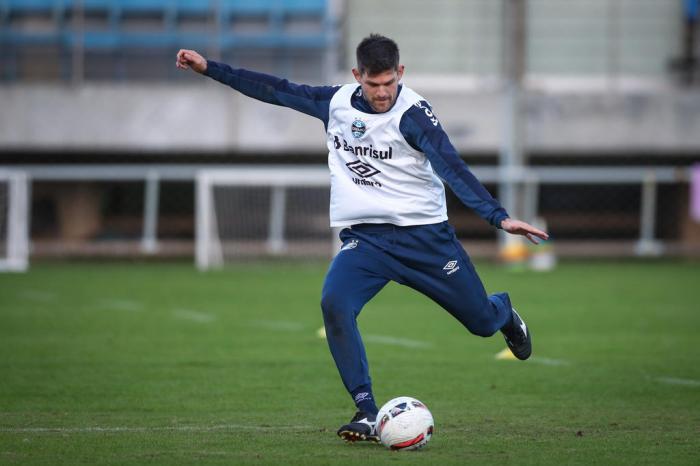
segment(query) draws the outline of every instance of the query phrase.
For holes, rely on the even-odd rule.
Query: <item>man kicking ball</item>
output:
[[[376,407],[365,350],[356,320],[364,305],[390,281],[408,286],[428,296],[451,314],[473,334],[486,337],[500,331],[517,359],[526,360],[531,354],[531,333],[512,305],[507,292],[487,295],[480,279],[447,220],[444,180],[460,200],[493,226],[512,234],[524,235],[534,243],[549,237],[546,233],[524,222],[510,218],[505,210],[478,181],[457,153],[428,102],[414,91],[400,83],[405,69],[400,63],[398,45],[387,37],[373,34],[361,41],[356,50],[357,66],[352,72],[357,82],[340,86],[313,86],[293,84],[283,79],[206,60],[194,50],[180,50],[177,55],[177,66],[204,74],[248,96],[264,102],[288,107],[320,119],[325,125],[331,183],[330,217],[331,227],[341,227],[342,248],[331,263],[323,285],[321,305],[328,344],[345,387],[358,407],[355,416],[338,430],[338,435],[347,441],[376,440]]]

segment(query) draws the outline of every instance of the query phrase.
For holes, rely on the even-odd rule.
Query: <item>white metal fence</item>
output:
[[[327,215],[329,177],[325,166],[100,165],[32,166],[14,166],[12,171],[23,173],[33,191],[59,195],[64,188],[85,185],[95,188],[87,197],[101,197],[97,202],[102,217],[92,222],[95,232],[105,223],[119,225],[131,232],[126,238],[113,234],[87,234],[79,239],[62,237],[60,228],[49,228],[41,236],[35,231],[31,234],[32,254],[41,255],[188,255],[212,258],[211,252],[224,237],[230,244],[215,255],[235,257],[294,255],[328,257],[334,246]],[[495,187],[501,181],[512,183],[518,189],[524,219],[545,218],[554,232],[563,225],[581,229],[581,233],[553,235],[558,248],[564,253],[614,255],[700,254],[698,239],[687,240],[677,234],[659,233],[659,226],[690,222],[687,211],[659,209],[659,199],[675,205],[687,200],[689,168],[658,167],[524,167],[507,171],[496,167],[472,167],[475,174],[484,184]],[[469,251],[476,255],[490,255],[496,246],[496,233],[481,221],[469,217],[472,213],[454,204],[450,211],[451,222],[468,227],[459,230],[461,240],[475,248]],[[115,186],[139,186],[129,194],[134,208],[119,222],[112,222],[110,210],[115,202],[100,194],[100,187],[108,184]],[[611,228],[623,221],[627,232],[615,241],[587,233],[591,226],[602,227],[611,219]],[[61,212],[49,214],[36,199],[27,201],[28,215],[36,225],[47,222],[46,216],[60,217]],[[595,192],[606,189],[614,194],[621,190],[629,199],[588,198],[585,191],[572,197],[560,193],[575,192],[582,188]],[[170,243],[164,232],[174,221],[180,226],[179,248],[163,247]],[[164,219],[163,205],[173,202],[173,193],[180,193],[177,204],[186,204],[168,219]],[[82,204],[70,201],[67,209],[75,219],[87,218],[90,209],[78,210]],[[674,197],[669,201],[665,192],[672,188]],[[609,210],[613,200],[620,206],[615,211]],[[216,184],[225,188],[215,196]],[[29,242],[30,232],[25,228],[24,238]],[[177,189],[162,189],[176,182]],[[247,226],[247,232],[239,233],[241,226]],[[485,244],[489,247],[481,250],[475,246]],[[306,244],[301,250],[290,246]],[[245,241],[236,243],[236,234]],[[477,230],[471,230],[468,225],[478,225]],[[186,187],[191,194],[181,195]]]
[[[0,271],[24,271],[28,266],[28,211],[28,201],[29,197],[27,177],[23,171],[0,169]]]

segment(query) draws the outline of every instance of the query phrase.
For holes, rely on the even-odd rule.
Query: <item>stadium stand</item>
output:
[[[332,34],[333,23],[328,16],[327,2],[322,0],[62,0],[0,0],[0,47],[10,51],[11,64],[7,65],[2,77],[10,81],[23,78],[19,65],[21,55],[32,53],[35,46],[50,47],[63,56],[79,46],[87,55],[93,52],[116,52],[124,54],[134,50],[170,50],[182,47],[205,48],[223,54],[240,49],[310,49],[318,52],[326,47]],[[124,77],[116,72],[114,78]]]

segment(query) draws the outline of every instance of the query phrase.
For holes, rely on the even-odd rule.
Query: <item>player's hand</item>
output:
[[[207,62],[205,58],[195,51],[185,49],[181,49],[177,54],[176,64],[177,68],[184,69],[191,69],[199,73],[204,73],[207,68]]]
[[[509,218],[505,218],[501,223],[501,228],[505,231],[512,234],[523,235],[534,244],[538,244],[540,240],[547,240],[549,237],[547,233],[532,226],[525,222]]]

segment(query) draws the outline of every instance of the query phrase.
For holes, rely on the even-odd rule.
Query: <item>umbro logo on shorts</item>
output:
[[[452,260],[447,263],[442,269],[446,271],[447,275],[450,275],[454,273],[460,269],[460,268],[457,261],[456,260]]]
[[[355,239],[353,239],[351,240],[342,246],[341,251],[353,249],[357,247],[359,243],[359,240]]]

